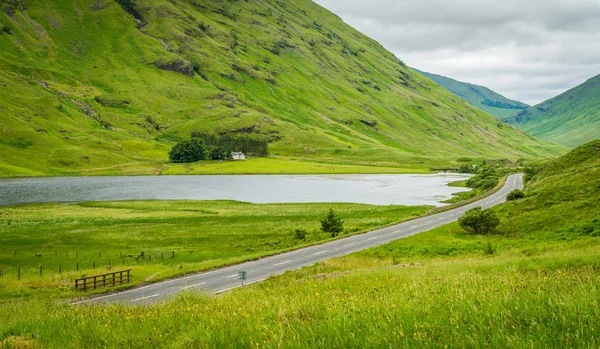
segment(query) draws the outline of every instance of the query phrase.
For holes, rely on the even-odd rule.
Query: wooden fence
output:
[[[94,289],[103,287],[120,285],[125,284],[130,282],[131,274],[130,275],[131,269],[110,273],[86,277],[75,280],[75,289],[87,291],[89,289]]]

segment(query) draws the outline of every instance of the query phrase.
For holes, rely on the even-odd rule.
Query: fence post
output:
[[[96,263],[94,260],[93,265],[94,270],[96,267]]]
[[[77,261],[76,266],[76,271],[79,271],[79,264]]]
[[[43,274],[43,268],[41,264],[40,266],[40,276],[44,275]]]
[[[112,265],[111,264],[110,258],[108,261],[108,266]]]
[[[152,259],[152,257],[150,254],[149,256],[149,260],[151,263]]]
[[[21,275],[21,271],[19,266],[18,271],[18,280],[20,280]]]
[[[63,265],[59,264],[59,274],[61,274],[62,270],[62,266]]]
[[[176,257],[175,256],[175,251],[172,251],[172,258]]]

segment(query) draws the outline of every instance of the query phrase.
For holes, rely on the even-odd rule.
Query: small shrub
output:
[[[484,249],[484,253],[487,255],[494,255],[497,249],[497,247],[493,245],[492,245],[490,241],[488,241],[487,244]]]
[[[507,195],[507,200],[510,201],[518,200],[524,198],[525,196],[524,192],[522,190],[516,189],[512,191]]]
[[[335,237],[339,235],[344,230],[343,225],[343,220],[337,215],[333,209],[330,209],[328,213],[321,221],[321,229],[323,232],[330,233],[331,237]]]
[[[1,32],[3,32],[9,35],[11,35],[12,34],[12,30],[9,26],[3,25],[1,27]]]
[[[482,210],[482,207],[477,207],[467,211],[464,216],[459,219],[459,226],[467,232],[477,234],[489,234],[495,231],[497,226],[501,223],[495,212],[491,209]]]
[[[294,239],[303,241],[306,240],[306,237],[308,233],[305,229],[295,229],[294,234]]]

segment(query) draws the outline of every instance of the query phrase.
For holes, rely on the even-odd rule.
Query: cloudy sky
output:
[[[347,23],[378,41],[412,67],[464,81],[486,86],[510,98],[522,101],[533,105],[559,94],[600,73],[600,0],[356,0],[314,0],[338,15]]]

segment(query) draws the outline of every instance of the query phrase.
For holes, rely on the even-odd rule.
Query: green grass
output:
[[[0,177],[82,174],[133,174],[156,173],[172,167],[165,164],[170,146],[193,131],[230,133],[249,132],[272,140],[271,153],[278,158],[301,159],[308,162],[343,163],[405,168],[456,165],[459,158],[520,158],[541,159],[562,154],[566,148],[535,139],[510,126],[498,124],[494,118],[476,109],[410,68],[376,42],[343,23],[338,17],[309,0],[299,0],[287,3],[279,1],[183,1],[151,0],[138,7],[146,25],[140,30],[133,19],[114,1],[92,4],[82,0],[59,0],[50,2],[27,2],[27,11],[18,11],[11,17],[0,11],[0,25],[11,27],[11,34],[0,32]],[[158,69],[170,65],[180,72]]]
[[[434,262],[406,267],[381,266],[357,270],[357,266],[347,262],[345,271],[335,271],[329,264],[279,276],[263,283],[216,297],[207,297],[191,294],[165,304],[149,307],[103,306],[97,307],[60,305],[39,301],[7,302],[1,308],[0,338],[7,342],[14,341],[40,345],[44,347],[130,347],[279,348],[445,347],[483,347],[506,348],[539,347],[596,347],[600,342],[600,303],[598,246],[582,250],[548,253],[534,258],[515,256],[476,258],[466,261]]]
[[[464,99],[473,106],[494,116],[499,119],[504,120],[511,118],[523,110],[529,108],[527,104],[509,99],[493,91],[486,87],[458,81],[442,76],[425,72],[420,72],[434,81],[458,96]]]
[[[6,207],[0,211],[0,268],[4,274],[0,281],[0,297],[72,297],[78,294],[69,291],[74,279],[86,275],[102,274],[109,263],[117,270],[133,268],[133,284],[158,280],[195,271],[204,270],[329,240],[330,236],[319,231],[319,220],[333,207],[345,221],[346,234],[355,234],[401,221],[424,213],[430,207],[377,206],[354,204],[252,204],[228,201],[182,202],[175,201],[159,202],[142,202],[86,203],[68,205],[62,204],[47,204]],[[293,239],[293,231],[300,228],[310,232],[304,242]],[[148,258],[136,260],[143,250]],[[21,281],[17,280],[19,267],[21,271]],[[43,276],[38,274],[41,265]]]
[[[301,348],[426,347],[511,348],[534,347],[598,347],[600,343],[600,232],[599,201],[600,142],[596,141],[585,145],[548,164],[527,183],[526,198],[501,205],[495,210],[503,220],[497,234],[488,236],[468,235],[451,225],[372,249],[321,263],[218,296],[189,293],[167,303],[147,307],[123,306],[76,306],[38,299],[5,299],[0,305],[0,342],[9,347],[13,345],[51,347],[179,347]],[[493,254],[485,253],[488,242],[493,245]]]
[[[509,119],[508,122],[537,137],[553,142],[571,147],[575,147],[593,140],[600,139],[600,103],[597,96],[600,91],[600,75],[592,78],[580,85],[560,95],[524,111]]]

